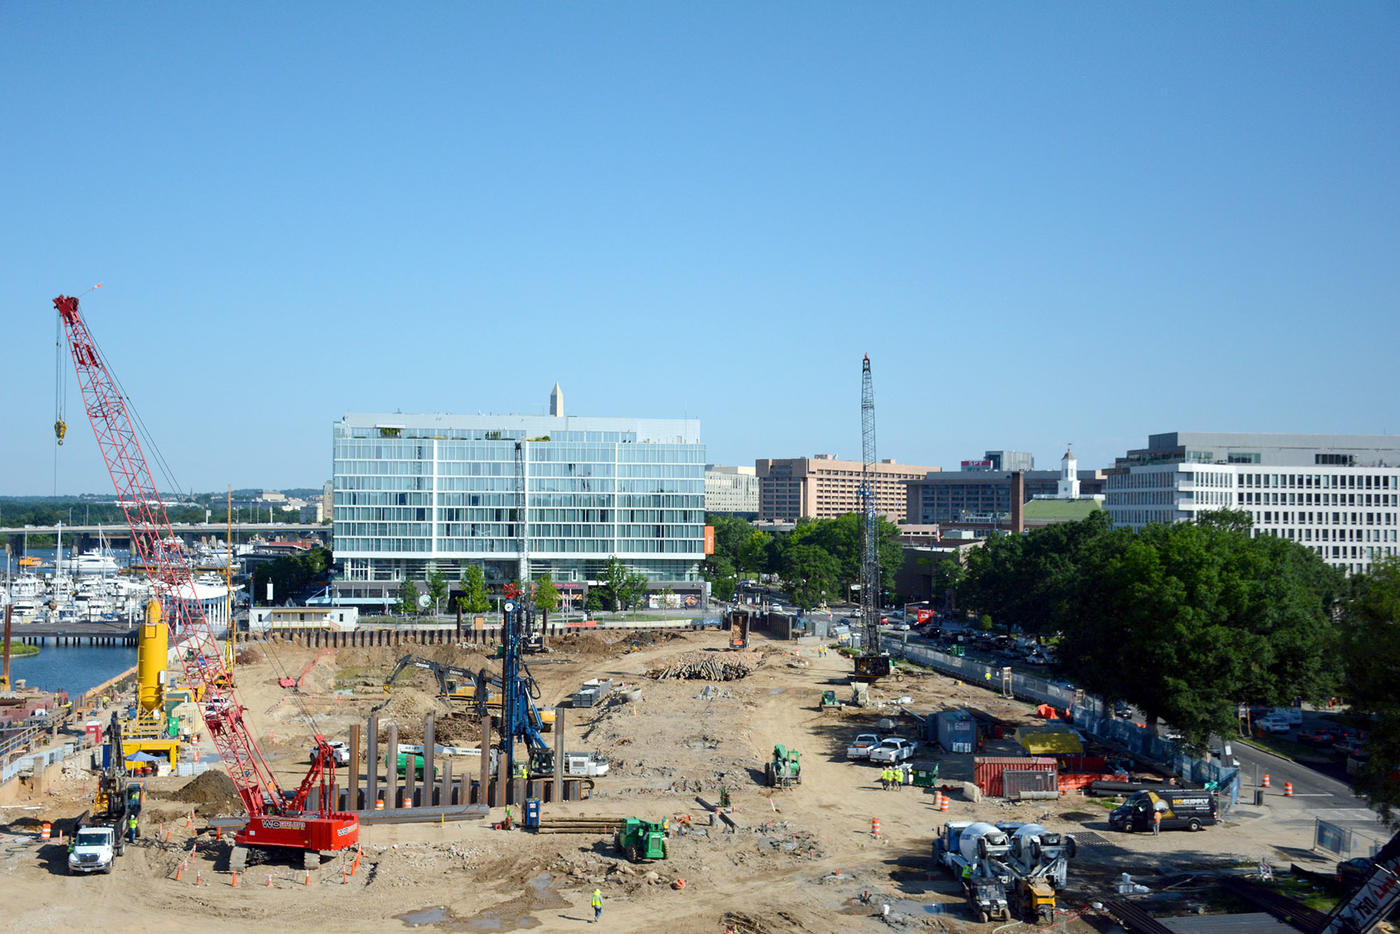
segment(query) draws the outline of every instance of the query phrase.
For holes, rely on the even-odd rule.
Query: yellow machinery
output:
[[[168,655],[168,628],[162,618],[162,607],[158,600],[152,599],[147,604],[145,617],[138,636],[136,716],[124,733],[122,747],[124,756],[142,752],[167,758],[173,766],[178,759],[180,742],[177,730],[172,731],[166,711],[164,682]]]

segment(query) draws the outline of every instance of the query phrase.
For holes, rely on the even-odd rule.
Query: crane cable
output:
[[[108,363],[105,353],[89,330],[93,350],[115,385],[133,421],[134,426],[152,455],[162,476],[179,499],[189,499],[188,494],[183,492],[170,466],[127,391],[114,370]],[[58,386],[63,387],[62,373],[63,351],[66,347],[61,319],[57,322],[58,338],[56,347],[58,366]],[[67,427],[60,417],[66,391],[60,387],[56,392],[60,414],[55,426],[56,433],[61,425],[60,444]],[[280,670],[280,677],[290,677],[269,643],[264,643],[274,668]],[[303,715],[314,729],[317,723],[306,705],[304,697],[296,695],[295,700]],[[55,492],[56,496],[57,457],[55,453]],[[102,287],[99,282],[93,289]]]

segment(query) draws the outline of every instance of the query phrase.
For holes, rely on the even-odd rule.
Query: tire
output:
[[[640,848],[635,842],[627,847],[627,855],[630,862],[635,863],[639,863],[642,861]]]
[[[109,875],[113,873],[114,869],[115,861],[109,862],[103,871],[103,874],[107,874]]]
[[[1074,859],[1077,854],[1077,845],[1076,840],[1072,837],[1066,837],[1066,851],[1067,855],[1070,859]]]
[[[663,839],[661,846],[661,859],[668,859],[668,847],[667,843]]]
[[[1189,831],[1194,832],[1200,831],[1202,828],[1201,822],[1196,818],[1191,818],[1188,822],[1187,827]]]
[[[980,910],[978,913],[978,919],[980,923],[984,924],[988,923],[990,916],[988,911],[984,910]]]
[[[1011,916],[1009,908],[1002,908],[999,913],[999,920],[1005,922],[1010,920]]]

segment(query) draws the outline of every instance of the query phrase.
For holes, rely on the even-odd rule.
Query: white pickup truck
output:
[[[69,850],[68,857],[68,869],[71,874],[84,874],[98,872],[109,874],[113,871],[116,839],[114,828],[106,826],[87,826],[79,829]]]
[[[875,734],[859,734],[851,744],[847,747],[846,754],[849,759],[856,760],[868,760],[873,749],[879,745],[881,741],[879,736]]]
[[[350,754],[348,745],[342,741],[329,741],[328,744],[331,750],[334,763],[339,766],[350,765]],[[318,747],[313,745],[309,751],[309,760],[311,764],[316,764]]]
[[[892,737],[885,739],[869,753],[869,761],[892,764],[897,764],[913,759],[916,747],[914,742],[903,738]]]

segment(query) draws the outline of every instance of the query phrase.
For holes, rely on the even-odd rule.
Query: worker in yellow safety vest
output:
[[[591,899],[591,904],[594,911],[594,918],[592,923],[600,921],[603,903],[600,889],[595,889]]]

